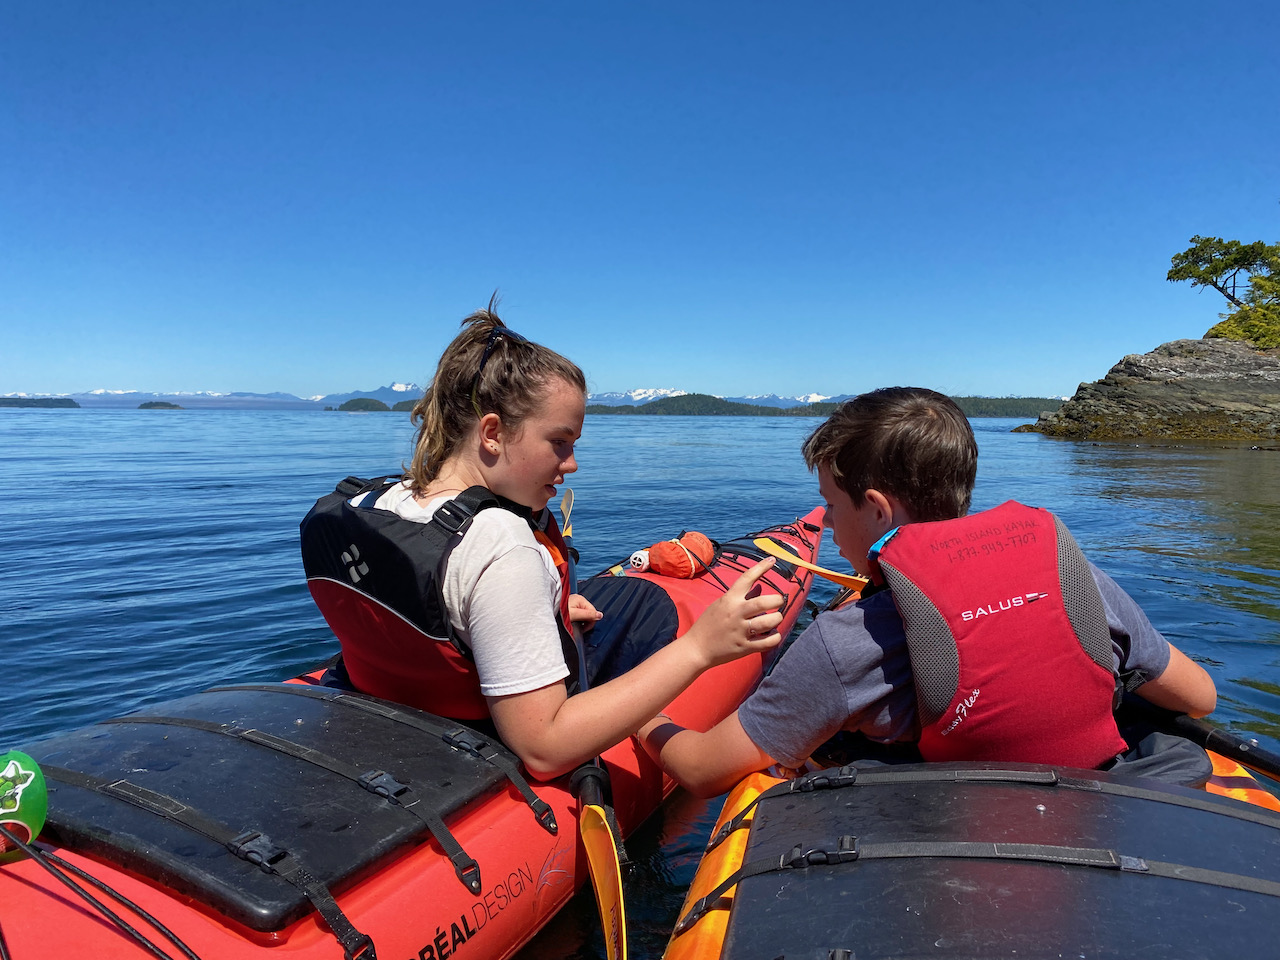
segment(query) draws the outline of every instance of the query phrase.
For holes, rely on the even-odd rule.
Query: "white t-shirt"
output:
[[[537,542],[525,519],[502,508],[479,511],[463,538],[453,547],[446,561],[442,593],[456,636],[473,651],[482,695],[503,696],[535,690],[563,680],[568,674],[555,617],[559,606],[561,590],[560,576],[548,551]],[[375,505],[410,521],[426,523],[453,495],[436,497],[424,507],[417,504],[404,481],[380,495]]]

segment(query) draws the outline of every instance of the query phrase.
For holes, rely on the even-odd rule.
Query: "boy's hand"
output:
[[[689,642],[696,644],[708,667],[731,661],[747,655],[771,649],[781,642],[781,635],[775,630],[784,618],[778,610],[785,600],[780,594],[760,594],[759,580],[776,562],[770,557],[757,563],[742,575],[724,595],[708,607],[685,636]]]
[[[593,624],[603,618],[603,613],[599,612],[584,596],[577,594],[571,594],[568,602],[569,614],[571,622]]]

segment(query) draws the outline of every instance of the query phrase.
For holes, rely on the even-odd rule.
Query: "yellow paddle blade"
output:
[[[580,833],[583,841],[601,920],[608,960],[627,960],[626,925],[620,868],[616,844],[603,809],[596,805],[584,805],[580,815]]]
[[[860,590],[866,587],[870,580],[856,575],[839,573],[808,562],[768,538],[756,538],[753,543],[765,552],[798,567],[809,570],[822,577],[840,585]]]
[[[572,488],[565,488],[560,505],[560,510],[562,519],[561,526],[561,532],[564,537],[568,538],[572,536],[571,514],[574,500],[574,494]]]

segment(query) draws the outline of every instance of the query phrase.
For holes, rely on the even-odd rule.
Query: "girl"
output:
[[[578,469],[573,450],[583,428],[586,386],[582,371],[570,361],[504,327],[491,304],[470,316],[441,358],[433,380],[412,412],[418,435],[406,478],[375,497],[377,508],[409,521],[447,528],[434,588],[450,638],[469,652],[489,716],[501,738],[536,778],[548,779],[567,772],[631,734],[711,666],[778,645],[781,597],[745,595],[774,562],[770,558],[755,565],[685,633],[627,673],[570,697],[563,682],[570,673],[566,643],[570,621],[593,622],[603,616],[584,598],[569,594],[564,546],[547,505],[566,476]],[[415,687],[412,704],[432,710],[433,676],[428,672]],[[417,650],[412,658],[399,657],[397,682],[419,669]],[[373,694],[378,684],[361,681],[352,670],[358,686]],[[474,508],[477,496],[498,509]]]

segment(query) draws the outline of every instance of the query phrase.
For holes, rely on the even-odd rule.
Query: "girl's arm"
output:
[[[778,611],[784,599],[776,594],[747,598],[746,594],[773,565],[772,557],[755,564],[683,634],[623,675],[569,698],[561,682],[520,694],[487,698],[500,737],[521,759],[532,775],[547,780],[569,771],[627,737],[656,715],[707,668],[775,647],[782,641],[776,630],[783,617]]]

